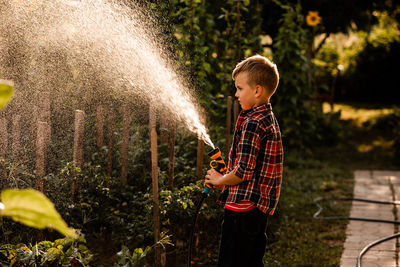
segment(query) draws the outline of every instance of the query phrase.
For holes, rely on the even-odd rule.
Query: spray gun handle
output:
[[[218,158],[211,161],[210,163],[210,167],[214,168],[215,170],[221,174],[225,174],[226,172],[226,165],[222,157],[218,157]]]
[[[206,184],[203,190],[204,195],[205,194],[209,194],[211,190],[213,187],[214,186],[210,184]]]
[[[221,174],[225,174],[227,169],[226,170],[226,165],[223,159],[222,160],[221,152],[218,148],[213,149],[208,155],[212,160],[210,162],[210,167],[214,168],[215,170]],[[213,187],[213,185],[207,183],[203,190],[204,195],[205,194],[208,194],[211,190]]]

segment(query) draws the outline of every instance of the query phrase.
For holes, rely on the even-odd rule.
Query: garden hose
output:
[[[320,213],[321,213],[323,209],[322,206],[317,203],[315,203],[319,208],[319,209],[313,216],[314,219],[333,220],[354,220],[372,222],[390,223],[393,224],[400,224],[400,222],[399,221],[387,220],[371,218],[355,217],[334,216],[324,217],[318,217]]]
[[[202,204],[205,198],[206,198],[213,187],[212,185],[208,184],[206,184],[201,194],[197,203],[191,230],[189,240],[188,256],[187,261],[187,267],[191,267],[192,263],[192,248],[194,236],[194,234],[197,222],[198,215]],[[226,174],[226,165],[221,155],[221,152],[219,148],[214,148],[211,152],[207,153],[211,160],[210,165],[213,168],[218,172],[222,174]]]
[[[399,237],[400,237],[400,233],[395,233],[395,234],[379,239],[369,244],[362,250],[357,258],[357,267],[361,267],[361,259],[364,254],[372,247],[378,244],[394,238]]]
[[[313,216],[314,219],[341,220],[355,220],[372,222],[376,222],[396,224],[400,224],[400,221],[386,220],[372,218],[350,217],[337,216],[323,217],[319,217],[319,215],[323,210],[322,206],[316,202],[323,198],[314,199],[314,203],[320,208]],[[384,237],[380,239],[374,241],[365,246],[360,253],[357,258],[357,262],[356,266],[361,267],[361,260],[363,255],[372,247],[383,242],[390,240],[394,238],[400,237],[400,232],[399,232],[392,235]],[[400,205],[400,201],[383,201],[367,199],[355,198],[341,198],[338,200],[343,200],[356,201],[372,203],[378,204],[389,205]]]
[[[194,236],[195,229],[197,222],[198,215],[202,204],[204,200],[208,195],[208,193],[206,193],[202,192],[200,197],[197,203],[193,221],[190,235],[188,253],[187,266],[190,267],[191,267],[192,257],[192,248]]]

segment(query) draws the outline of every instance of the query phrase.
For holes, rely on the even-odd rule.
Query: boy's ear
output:
[[[255,88],[255,97],[261,97],[263,94],[264,88],[262,86],[258,85],[256,85]]]

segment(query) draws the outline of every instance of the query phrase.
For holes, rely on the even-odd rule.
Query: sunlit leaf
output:
[[[4,209],[0,210],[0,214],[3,216],[10,217],[16,221],[35,228],[42,229],[48,227],[56,230],[65,236],[76,237],[76,234],[74,229],[68,227],[67,225],[56,210],[53,203],[43,194],[33,189],[18,190],[12,189],[6,189],[1,194],[1,200],[4,206]]]
[[[2,109],[8,102],[11,98],[13,94],[13,86],[14,86],[12,81],[5,80],[1,80],[0,78],[0,109]]]

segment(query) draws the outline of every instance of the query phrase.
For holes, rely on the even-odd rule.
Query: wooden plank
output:
[[[75,166],[79,168],[82,168],[83,164],[83,154],[84,134],[84,133],[85,112],[81,110],[76,110],[75,113],[75,125],[74,138],[74,142],[73,161]]]
[[[161,249],[157,242],[160,240],[160,225],[159,206],[159,202],[158,193],[159,189],[158,180],[158,156],[157,143],[156,120],[156,111],[154,106],[150,105],[149,116],[150,139],[151,147],[151,154],[152,176],[152,183],[153,205],[153,221],[154,233],[155,253],[154,266],[158,267],[161,266]]]
[[[96,142],[98,150],[100,151],[104,144],[104,121],[103,108],[102,106],[98,106],[96,110],[96,134],[97,132],[96,138]]]
[[[232,112],[232,100],[233,102],[232,96],[228,96],[227,99],[227,105],[226,124],[226,134],[225,139],[226,137],[225,144],[225,158],[228,158],[230,148],[231,134],[231,130]]]
[[[128,169],[128,153],[129,143],[129,139],[130,119],[131,121],[130,114],[130,109],[128,104],[125,104],[123,108],[123,122],[122,141],[121,162],[122,166],[121,173],[121,180],[123,183],[127,183]]]
[[[109,112],[108,123],[108,144],[107,163],[107,175],[110,176],[111,176],[112,172],[112,162],[113,142],[114,137],[115,119],[115,114],[113,110],[110,110]]]

